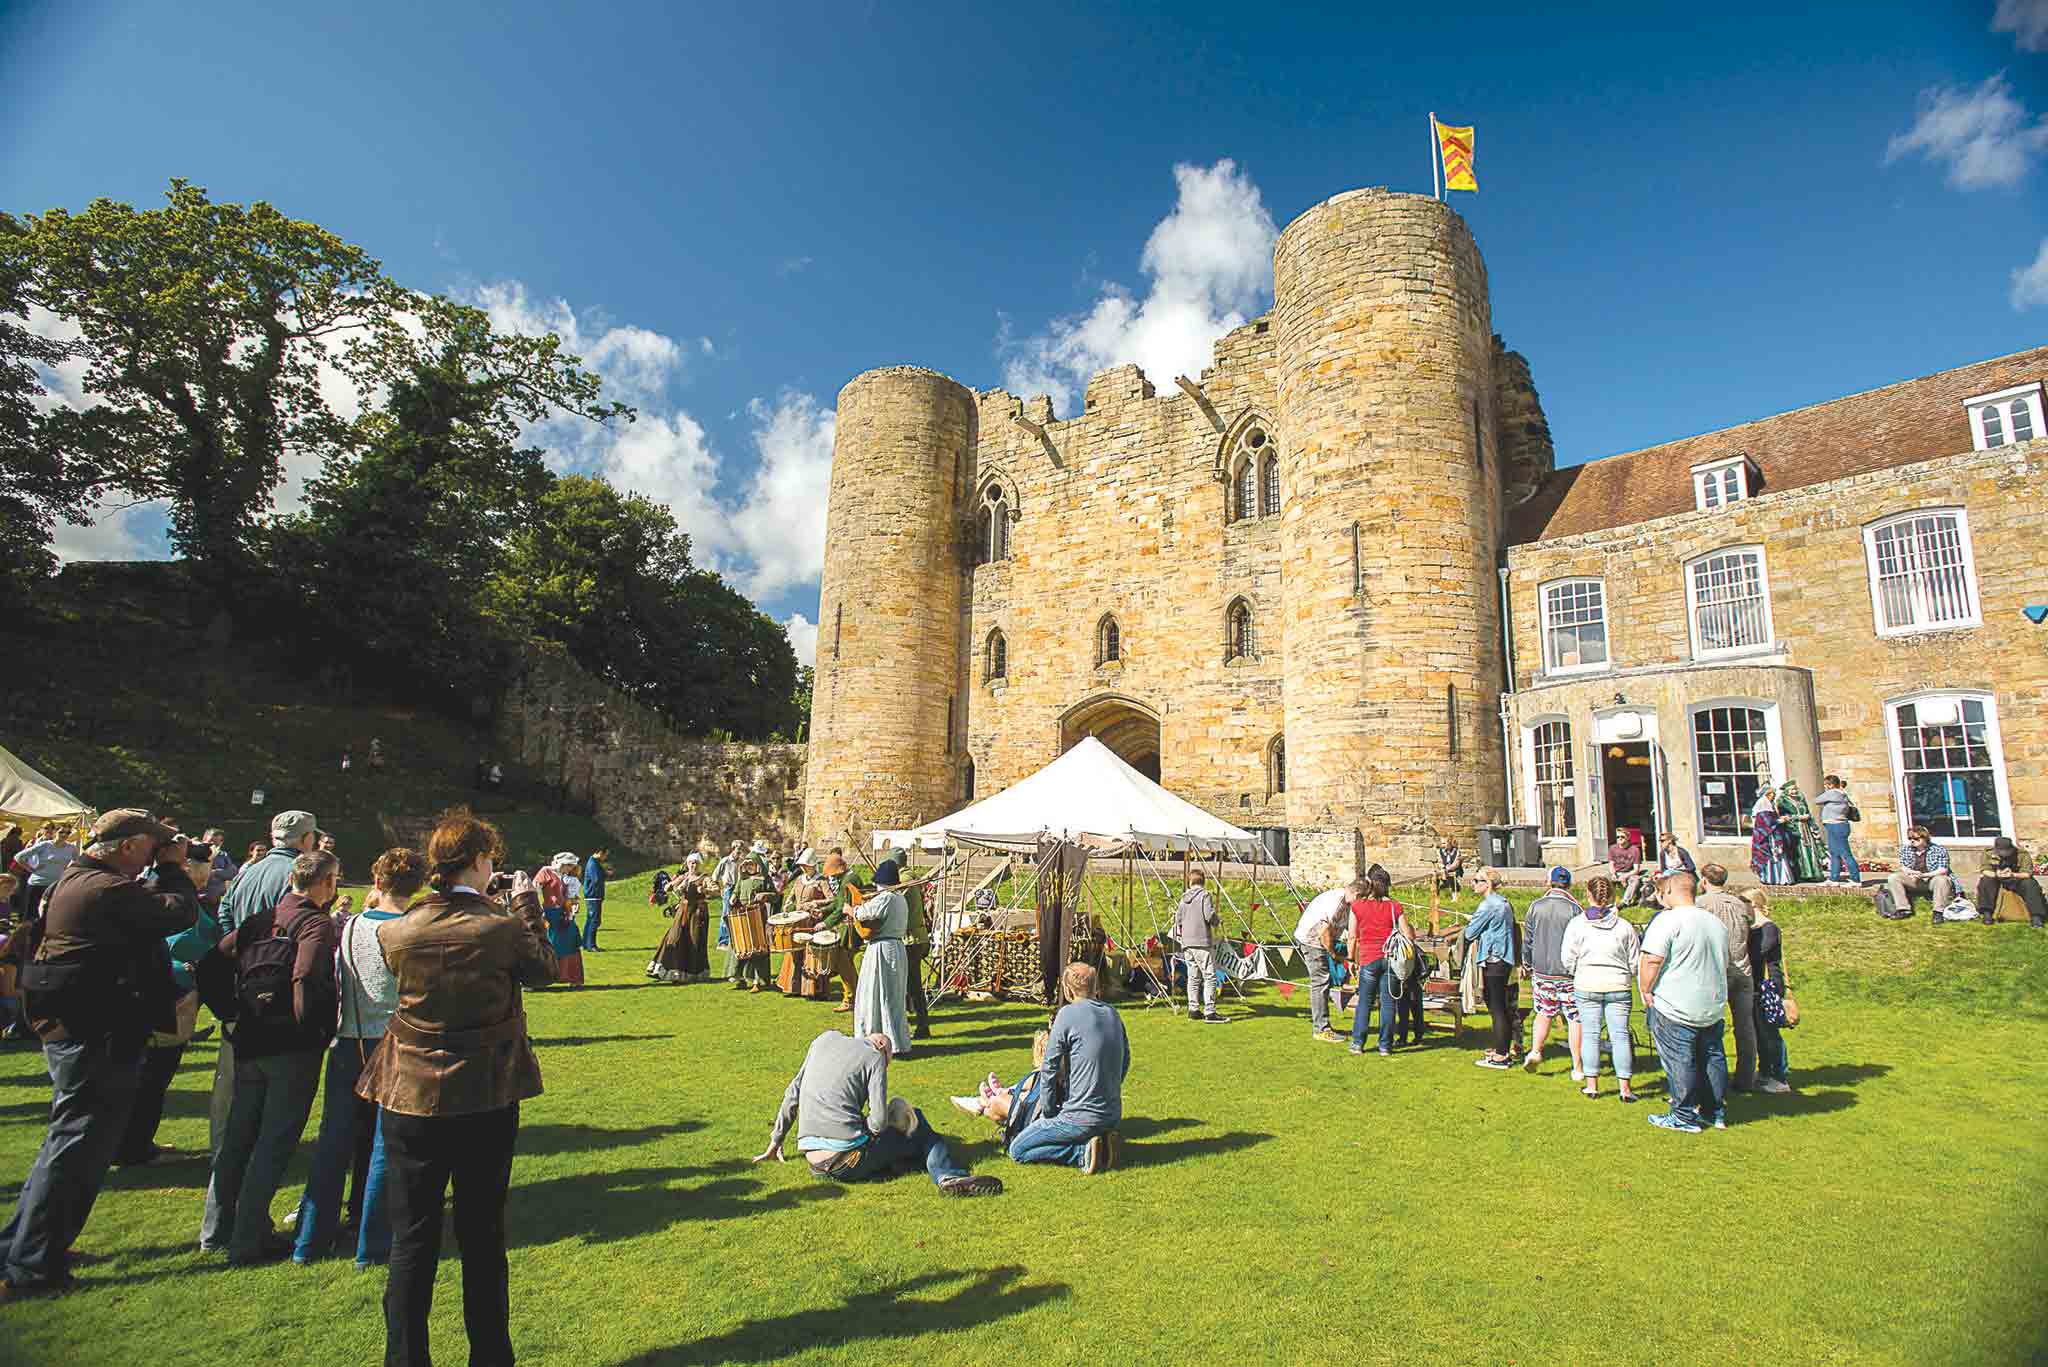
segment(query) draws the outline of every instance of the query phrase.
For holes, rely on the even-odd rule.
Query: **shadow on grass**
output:
[[[935,1041],[919,1041],[909,1055],[898,1060],[907,1065],[924,1059],[953,1058],[988,1053],[1017,1052],[1021,1057],[1020,1071],[1029,1061],[1034,1031],[1026,1030],[1019,1034],[959,1042]]]
[[[622,1042],[668,1041],[676,1038],[670,1034],[620,1034],[615,1035],[547,1037],[533,1037],[530,1041],[535,1048],[569,1048],[595,1044]]]
[[[1890,1064],[1833,1064],[1794,1071],[1793,1077],[1799,1087],[1844,1087],[1872,1078],[1884,1076],[1893,1070]]]
[[[782,1188],[757,1196],[767,1185],[761,1178],[735,1176],[751,1167],[744,1158],[691,1167],[644,1167],[589,1173],[519,1184],[513,1190],[508,1209],[508,1243],[512,1247],[559,1242],[566,1234],[592,1244],[642,1237],[688,1223],[732,1219],[750,1219],[812,1202],[843,1197],[843,1188],[822,1183]],[[715,1179],[683,1190],[673,1187],[679,1180],[709,1176]],[[573,1211],[570,1222],[545,1217]]]
[[[846,1297],[832,1305],[762,1320],[749,1320],[724,1334],[626,1359],[621,1367],[680,1367],[685,1364],[774,1362],[802,1351],[823,1346],[841,1347],[864,1341],[919,1338],[989,1324],[1072,1294],[1065,1283],[1019,1284],[1027,1270],[1018,1266],[1000,1266],[981,1270],[931,1273]],[[918,1292],[965,1280],[958,1290],[940,1300],[918,1299]]]
[[[1126,1168],[1161,1166],[1189,1158],[1204,1157],[1246,1149],[1274,1139],[1273,1135],[1260,1132],[1231,1131],[1220,1135],[1197,1137],[1163,1143],[1127,1143],[1123,1150],[1119,1165]]]
[[[620,1129],[578,1124],[521,1124],[514,1152],[520,1157],[576,1152],[600,1153],[613,1148],[628,1147],[700,1131],[706,1127],[705,1121],[691,1119],[660,1125]]]

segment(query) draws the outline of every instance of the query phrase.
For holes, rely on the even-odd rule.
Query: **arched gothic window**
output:
[[[1231,604],[1226,613],[1226,633],[1225,656],[1226,662],[1248,659],[1255,654],[1255,645],[1253,619],[1250,606],[1244,599],[1238,599]]]
[[[1233,522],[1278,514],[1280,510],[1280,467],[1278,449],[1263,425],[1254,421],[1237,439],[1228,468],[1230,474],[1227,519]]]
[[[1284,737],[1275,737],[1268,746],[1269,791],[1271,795],[1283,794],[1286,790],[1287,782],[1285,747]]]
[[[1000,629],[991,631],[986,644],[985,681],[992,683],[1007,678],[1007,656],[1006,641]]]
[[[984,489],[976,515],[975,532],[976,540],[974,564],[979,565],[1010,558],[1011,512],[1004,489],[1000,484],[992,482]]]
[[[1113,616],[1105,615],[1099,623],[1096,632],[1096,665],[1102,665],[1121,661],[1121,634],[1119,624]]]

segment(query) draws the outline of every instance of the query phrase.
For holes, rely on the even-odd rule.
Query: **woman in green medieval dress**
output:
[[[1795,780],[1788,776],[1778,788],[1776,806],[1790,841],[1789,861],[1794,883],[1822,882],[1827,865],[1823,837],[1811,808]]]

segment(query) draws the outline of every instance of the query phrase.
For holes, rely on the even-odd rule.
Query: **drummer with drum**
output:
[[[766,879],[761,857],[750,853],[740,864],[741,877],[733,892],[728,913],[735,966],[733,976],[734,988],[758,993],[769,985],[771,942],[767,917],[779,910],[779,897]]]

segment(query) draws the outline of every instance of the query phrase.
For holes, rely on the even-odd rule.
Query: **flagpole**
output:
[[[1442,200],[1441,179],[1440,144],[1437,126],[1433,111],[1429,115],[1431,154],[1433,185],[1433,196]]]

